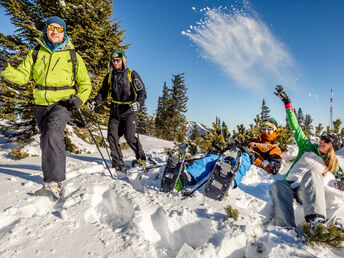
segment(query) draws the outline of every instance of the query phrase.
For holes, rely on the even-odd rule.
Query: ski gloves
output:
[[[281,85],[277,85],[275,88],[276,92],[273,93],[280,98],[283,102],[286,105],[290,103],[291,103],[291,102],[288,96]]]
[[[131,110],[135,112],[138,112],[140,110],[140,106],[139,102],[134,102],[130,104]]]
[[[251,150],[250,147],[246,146],[238,146],[239,148],[242,152],[246,152],[249,156],[251,163],[252,164],[254,164],[255,160],[259,157],[259,154]]]
[[[6,69],[8,65],[8,61],[1,57],[0,58],[0,75],[2,71]]]
[[[78,109],[83,103],[79,97],[72,95],[71,94],[69,99],[63,99],[59,101],[60,105],[61,105],[67,108],[67,110],[72,111]]]

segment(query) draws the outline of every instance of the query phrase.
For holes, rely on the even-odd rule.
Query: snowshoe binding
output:
[[[40,189],[34,192],[33,196],[47,196],[52,201],[56,201],[61,198],[62,198],[63,192],[62,186],[60,183],[54,182],[50,182],[48,183],[43,183],[43,187]]]
[[[240,149],[234,146],[220,155],[215,164],[213,168],[210,176],[206,184],[204,191],[204,195],[215,200],[221,201],[223,199],[231,185],[233,185],[233,182],[235,175],[239,168],[241,163],[241,155],[242,153]]]
[[[177,181],[181,173],[184,168],[184,161],[188,145],[186,143],[181,145],[178,148],[173,150],[168,158],[166,166],[164,170],[161,182],[160,191],[165,192],[172,192],[175,187],[177,183]]]

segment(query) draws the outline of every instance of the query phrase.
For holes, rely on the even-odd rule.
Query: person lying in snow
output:
[[[290,101],[282,86],[278,85],[275,93],[284,102],[289,124],[292,131],[299,150],[294,162],[282,180],[275,181],[270,187],[270,192],[273,202],[272,224],[278,226],[289,228],[296,228],[293,206],[294,195],[300,203],[303,203],[303,208],[306,222],[316,227],[320,223],[325,222],[327,217],[324,184],[324,177],[326,173],[330,173],[338,177],[342,173],[335,152],[342,148],[344,144],[344,140],[340,135],[334,134],[326,134],[322,136],[319,144],[313,144],[305,135],[298,122]],[[342,183],[338,183],[334,186],[342,186]]]
[[[242,179],[251,166],[253,164],[264,169],[268,174],[277,174],[280,168],[282,159],[281,158],[281,151],[278,145],[275,141],[280,133],[277,122],[274,118],[268,118],[261,123],[260,128],[260,133],[258,138],[249,139],[244,145],[241,164],[235,176],[233,188],[235,188],[240,185]],[[210,154],[196,161],[185,170],[181,175],[179,185],[177,182],[176,190],[180,190],[184,189],[188,186],[197,184],[210,176],[212,170],[219,156],[214,154]]]

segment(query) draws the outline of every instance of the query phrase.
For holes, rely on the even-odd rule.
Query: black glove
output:
[[[92,111],[94,111],[97,105],[96,101],[95,100],[91,100],[88,102],[87,103],[88,108]]]
[[[8,64],[8,61],[4,59],[1,57],[0,58],[0,73],[7,68]]]
[[[248,146],[239,146],[239,150],[240,148],[242,152],[246,152],[249,156],[251,163],[252,164],[254,164],[254,162],[259,156],[260,155],[250,149]]]
[[[273,93],[280,98],[283,102],[286,105],[292,102],[290,100],[289,98],[281,85],[277,85],[275,88],[276,92]]]
[[[79,97],[72,95],[71,95],[69,99],[63,99],[59,101],[60,104],[65,107],[70,111],[72,111],[79,108],[83,103]]]

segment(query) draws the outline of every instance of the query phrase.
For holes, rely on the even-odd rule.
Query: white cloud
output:
[[[231,78],[235,80],[241,85],[246,88],[261,88],[268,83],[280,82],[281,83],[288,83],[290,79],[291,75],[289,70],[292,66],[293,62],[292,58],[281,42],[277,40],[266,25],[260,20],[246,13],[235,11],[230,12],[222,9],[210,9],[205,9],[204,19],[198,22],[197,25],[192,27],[192,31],[187,31],[184,35],[188,36],[201,50],[202,57],[211,61],[217,65]]]

